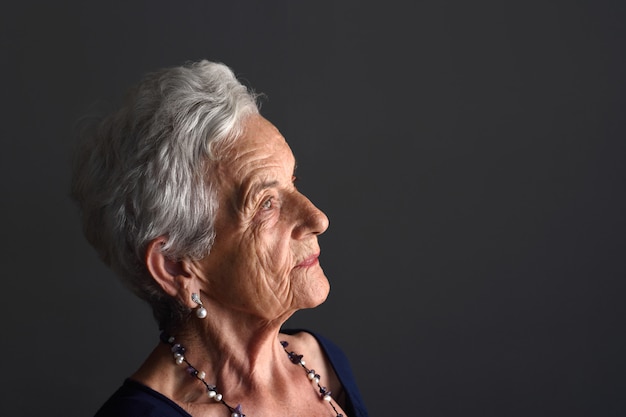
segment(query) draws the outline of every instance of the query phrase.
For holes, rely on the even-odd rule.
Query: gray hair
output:
[[[238,81],[232,71],[225,65],[204,60],[149,73],[131,90],[120,109],[95,123],[74,154],[71,195],[80,208],[84,234],[104,262],[119,275],[123,283],[137,295],[149,303],[160,326],[166,329],[177,324],[188,310],[163,291],[147,270],[144,259],[147,245],[157,237],[165,236],[167,241],[161,250],[169,259],[180,260],[184,258],[200,259],[209,253],[215,238],[214,223],[218,204],[210,169],[218,158],[217,154],[240,136],[243,130],[242,123],[247,116],[258,113],[257,96]]]

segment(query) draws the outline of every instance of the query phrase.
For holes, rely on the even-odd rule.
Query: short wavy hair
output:
[[[162,249],[167,258],[178,260],[185,258],[201,259],[209,253],[215,238],[214,225],[218,203],[211,170],[220,152],[234,142],[243,133],[243,121],[250,115],[259,113],[257,95],[238,80],[230,68],[221,63],[202,60],[149,73],[131,90],[118,110],[90,125],[75,152],[70,195],[79,205],[84,234],[101,258],[135,294],[149,303],[161,328],[172,328],[190,311],[164,292],[151,276],[145,265],[145,252],[149,243],[157,237],[166,236],[167,240]]]

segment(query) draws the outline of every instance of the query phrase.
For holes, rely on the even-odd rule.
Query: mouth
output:
[[[306,268],[310,267],[319,263],[318,259],[320,254],[318,253],[312,255],[308,257],[302,261],[297,265],[296,264],[296,268]]]

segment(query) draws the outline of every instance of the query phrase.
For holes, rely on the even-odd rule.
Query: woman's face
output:
[[[216,239],[210,254],[197,263],[205,278],[205,296],[227,307],[268,319],[274,319],[299,309],[317,306],[325,300],[329,291],[329,283],[318,262],[319,248],[317,236],[328,228],[328,218],[295,188],[295,160],[290,148],[278,130],[262,116],[253,116],[247,121],[244,135],[229,150],[217,166],[219,206],[216,222]]]

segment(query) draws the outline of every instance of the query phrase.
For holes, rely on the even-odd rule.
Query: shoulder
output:
[[[302,329],[284,329],[281,334],[289,344],[288,350],[292,350],[298,354],[303,354],[307,367],[315,369],[322,377],[323,383],[333,391],[333,396],[341,405],[349,415],[357,417],[367,417],[368,413],[359,389],[349,361],[343,350],[331,340],[317,333]]]
[[[303,355],[303,359],[307,368],[313,370],[321,376],[320,384],[327,386],[335,395],[340,395],[343,390],[342,384],[339,376],[336,370],[336,365],[337,361],[342,362],[346,359],[342,351],[332,342],[319,334],[303,329],[287,329],[282,331],[281,338],[289,343],[286,349],[299,355]]]
[[[323,354],[323,350],[316,337],[313,333],[307,330],[299,329],[288,329],[281,331],[280,339],[289,342],[288,350],[293,350],[300,354],[304,354],[306,352],[310,358],[312,354],[316,356]],[[298,349],[302,352],[297,352]]]
[[[334,368],[348,362],[346,355],[340,347],[331,340],[320,334],[306,329],[283,329],[281,333],[282,340],[286,340],[293,351],[299,354],[303,354],[311,360],[318,360],[326,362]],[[297,352],[296,348],[300,348],[301,352]]]
[[[303,355],[304,359],[307,363],[307,367],[316,366],[320,367],[322,363],[326,366],[332,366],[332,363],[337,353],[343,356],[343,352],[334,343],[317,333],[303,329],[286,329],[281,331],[280,338],[289,343],[287,350]]]

